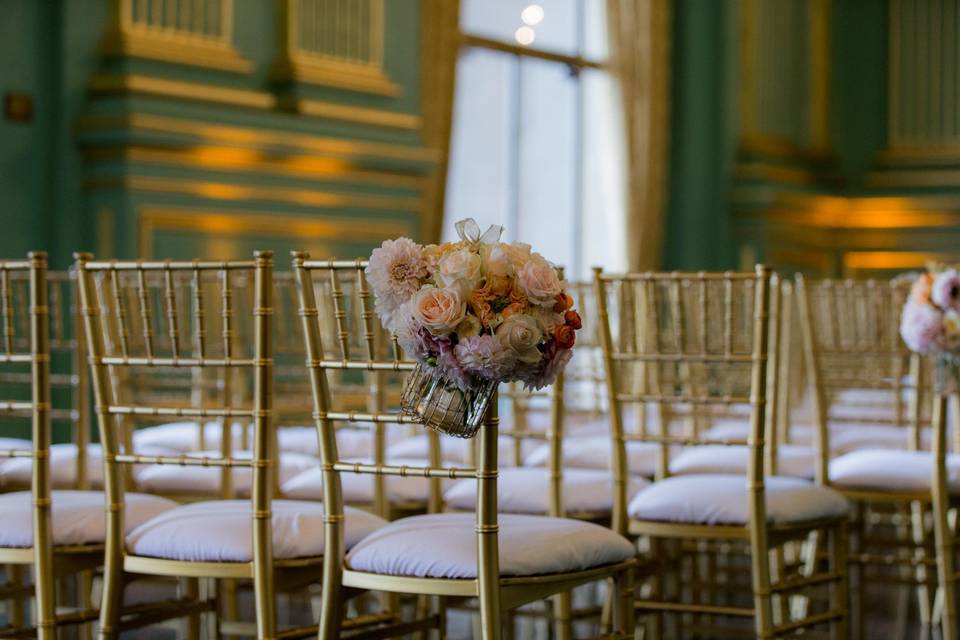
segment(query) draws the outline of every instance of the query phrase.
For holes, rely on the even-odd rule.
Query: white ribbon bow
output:
[[[481,235],[479,226],[473,218],[467,218],[456,223],[455,227],[460,239],[473,245],[480,243],[487,244],[495,244],[499,242],[504,229],[501,225],[490,225],[488,229]]]

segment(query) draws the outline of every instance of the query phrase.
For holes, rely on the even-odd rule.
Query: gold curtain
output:
[[[421,239],[426,242],[437,242],[441,233],[453,108],[455,76],[459,41],[459,0],[423,0],[421,12],[421,31],[422,53],[421,66],[422,88],[423,134],[425,146],[437,151],[437,166],[426,186],[424,215]]]
[[[611,50],[611,68],[619,83],[623,106],[627,167],[626,181],[627,199],[627,267],[632,270],[656,269],[660,267],[663,245],[669,136],[670,0],[607,0]]]

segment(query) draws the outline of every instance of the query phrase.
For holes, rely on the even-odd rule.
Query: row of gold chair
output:
[[[846,637],[848,497],[855,503],[853,566],[901,564],[909,570],[900,576],[932,603],[938,584],[947,593],[929,619],[955,625],[944,403],[931,404],[922,363],[904,352],[894,329],[903,287],[894,283],[782,282],[762,268],[754,274],[597,274],[594,284],[578,292],[587,320],[580,351],[594,366],[575,368],[547,395],[506,390],[513,418],[501,427],[494,412],[476,444],[458,454],[434,433],[400,441],[410,457],[392,459],[390,431],[410,432],[410,420],[390,410],[404,372],[412,368],[375,320],[361,261],[315,261],[297,253],[289,275],[273,274],[270,254],[260,253],[251,262],[99,262],[80,254],[76,271],[86,336],[94,382],[106,491],[85,496],[109,514],[101,544],[60,545],[49,527],[50,490],[49,401],[10,403],[5,409],[34,415],[33,448],[6,451],[15,459],[33,459],[34,545],[0,551],[0,564],[36,564],[36,626],[42,631],[97,615],[90,605],[60,615],[54,611],[52,575],[39,569],[44,546],[84,571],[104,562],[100,630],[104,637],[170,616],[187,616],[195,632],[201,615],[224,606],[203,582],[252,583],[258,637],[295,637],[316,632],[316,625],[277,632],[276,595],[320,581],[320,635],[442,628],[445,607],[476,598],[484,637],[498,635],[503,612],[553,594],[558,638],[571,634],[570,588],[614,576],[617,583],[605,622],[625,631],[636,607],[654,636],[715,633],[719,618],[745,618],[758,637],[775,637],[829,625],[835,637]],[[191,504],[136,493],[135,468],[213,471],[220,479],[210,501]],[[319,442],[312,483],[280,477],[281,422],[300,426],[310,413]],[[133,425],[142,420],[184,420],[196,429],[198,451],[220,445],[212,454],[141,453]],[[30,282],[31,310],[50,312],[49,295],[31,284],[43,279],[41,253],[2,266],[4,317],[15,318],[11,280]],[[348,601],[369,590],[439,597],[429,614],[413,621],[389,598],[379,612],[345,617]],[[902,492],[845,472],[873,466],[879,446],[887,447],[875,469],[910,459],[928,484]],[[184,579],[176,598],[150,606],[124,604],[124,581],[145,574]],[[899,528],[893,552],[873,553],[866,534],[887,519]],[[609,471],[582,474],[591,445],[612,458]],[[372,479],[361,509],[352,508],[345,489],[366,475]],[[390,494],[396,482],[419,481],[421,500],[396,501]],[[367,456],[340,455],[346,434],[365,434]],[[639,546],[641,586],[632,607],[634,551],[622,545],[627,538]],[[211,625],[222,633],[253,632],[232,614]],[[236,471],[249,474],[249,499],[236,500]],[[925,512],[933,514],[937,551],[925,540]],[[573,535],[586,545],[562,554],[555,547]],[[750,579],[740,598],[731,595],[744,567]],[[11,329],[6,363],[29,362],[14,352]],[[31,387],[50,385],[39,365]],[[235,430],[243,447],[253,444],[246,457],[234,450]],[[720,566],[733,554],[749,564]],[[567,411],[565,405],[593,405],[588,412]],[[58,323],[33,319],[38,330]],[[550,417],[537,422],[537,405]],[[173,432],[163,424],[152,435]]]

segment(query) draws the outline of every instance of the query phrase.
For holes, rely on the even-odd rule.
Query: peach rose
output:
[[[562,286],[556,270],[548,261],[538,254],[533,254],[530,259],[518,269],[517,275],[519,285],[530,301],[541,306],[551,307],[555,304],[557,295],[561,293]]]
[[[931,296],[933,283],[935,278],[931,273],[927,272],[919,277],[914,283],[911,288],[910,297],[916,301],[923,304],[929,303]]]
[[[531,246],[528,244],[516,242],[514,243],[501,243],[499,246],[500,250],[504,253],[512,268],[516,271],[531,258]]]
[[[484,247],[483,251],[484,255],[484,272],[487,277],[500,277],[504,278],[510,276],[514,270],[508,255],[501,247],[503,245],[496,245],[492,247]]]
[[[430,287],[424,287],[415,294],[413,301],[413,316],[434,335],[440,335],[449,333],[464,319],[466,312],[466,305],[462,300],[459,293],[454,289]]]
[[[512,351],[520,362],[531,364],[539,362],[543,356],[537,347],[542,337],[542,333],[536,321],[530,316],[523,314],[517,314],[506,319],[497,327],[495,335],[502,345]]]

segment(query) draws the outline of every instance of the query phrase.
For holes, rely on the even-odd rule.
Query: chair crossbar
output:
[[[85,263],[86,270],[91,271],[164,271],[168,270],[187,271],[198,270],[203,271],[234,271],[253,270],[256,266],[255,261],[231,261],[227,262],[215,261],[138,261],[134,262],[90,261]]]
[[[258,364],[254,359],[246,358],[203,358],[181,357],[159,357],[103,356],[97,361],[102,364],[114,366],[150,366],[173,367],[253,367]],[[91,362],[94,366],[98,362]]]
[[[114,406],[107,407],[107,412],[112,415],[162,416],[169,417],[188,417],[203,418],[234,417],[255,418],[255,412],[251,409],[215,408],[156,407],[128,406]]]
[[[475,478],[478,471],[474,468],[440,467],[430,467],[386,465],[359,463],[338,462],[333,465],[334,470],[342,472],[409,477],[442,478],[456,479]]]
[[[250,459],[225,458],[204,456],[189,456],[185,454],[180,456],[157,456],[134,454],[117,454],[114,458],[115,462],[126,464],[149,464],[168,465],[214,467],[254,467],[254,461]]]

